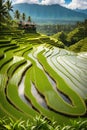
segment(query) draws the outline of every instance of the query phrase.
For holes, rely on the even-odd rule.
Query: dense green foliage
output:
[[[87,32],[86,34],[87,31],[85,27],[79,27],[77,28],[68,34],[65,42],[67,42],[68,47],[69,46],[73,44],[74,44],[82,39],[85,39],[83,38],[87,37]]]
[[[0,25],[1,23],[1,22],[5,22],[7,20],[8,22],[10,18],[11,19],[10,13],[8,12],[13,11],[12,2],[9,0],[3,1],[5,0],[0,0]]]
[[[85,51],[87,51],[87,46],[86,48],[87,44],[87,20],[83,21],[85,22],[77,22],[77,27],[73,30],[68,33],[67,33],[64,31],[59,32],[53,35],[52,37],[59,40],[60,41],[62,41],[66,46],[70,46],[68,49],[72,50],[76,52]]]
[[[79,119],[78,121],[74,120],[75,121],[71,120],[71,123],[65,126],[63,125],[65,124],[61,125],[57,125],[56,122],[47,120],[46,118],[40,116],[36,116],[38,117],[33,118],[32,124],[28,119],[26,122],[23,120],[22,119],[15,121],[11,118],[9,117],[10,118],[3,117],[5,118],[0,119],[0,130],[86,130],[87,128],[87,120],[81,120]]]
[[[53,25],[50,24],[46,25],[48,24],[44,25],[37,25],[37,32],[39,32],[50,36],[51,35],[55,34],[62,31],[68,33],[73,30],[76,26],[75,24],[61,24],[63,25],[59,24],[51,24]]]
[[[65,33],[62,31],[58,33],[53,35],[52,37],[57,39],[62,42],[65,43],[66,41],[67,36],[66,33]]]
[[[83,52],[87,51],[87,37],[81,40],[75,44],[70,46],[68,49],[75,52]]]

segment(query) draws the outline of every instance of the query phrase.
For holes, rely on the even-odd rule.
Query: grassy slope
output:
[[[84,38],[85,38],[85,33],[84,35],[85,29],[84,27],[79,27],[77,28],[76,28],[68,34],[66,40],[69,44],[70,45],[74,44],[80,40]]]
[[[81,27],[75,28],[74,30],[67,34],[63,33],[65,32],[60,32],[56,34],[55,33],[52,37],[58,40],[63,42],[66,46],[70,46],[66,48],[72,51],[77,52],[87,51],[87,34],[85,26],[83,26]]]
[[[83,52],[87,51],[87,37],[83,39],[73,45],[71,45],[68,49],[75,52]]]

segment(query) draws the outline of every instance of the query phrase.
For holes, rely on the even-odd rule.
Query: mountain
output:
[[[27,16],[31,16],[32,20],[36,22],[37,23],[43,23],[41,24],[46,23],[44,24],[51,23],[49,24],[53,23],[55,24],[59,22],[61,23],[66,22],[72,22],[81,21],[87,18],[87,15],[83,13],[76,12],[72,10],[66,8],[59,5],[44,5],[32,4],[23,3],[19,4],[15,4],[14,6],[14,10],[18,10],[17,9],[22,13],[24,12],[26,15]]]
[[[84,10],[80,9],[76,9],[75,11],[82,13],[87,14],[87,9],[82,9]]]

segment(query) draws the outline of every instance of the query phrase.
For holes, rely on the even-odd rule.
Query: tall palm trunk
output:
[[[2,0],[0,0],[0,6],[2,4]]]
[[[0,7],[2,4],[2,0],[0,0]]]
[[[2,0],[0,0],[0,24],[2,20],[1,7],[2,9]]]

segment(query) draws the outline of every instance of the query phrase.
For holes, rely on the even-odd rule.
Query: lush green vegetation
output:
[[[65,31],[58,32],[58,33],[53,35],[52,37],[59,40],[60,41],[63,42],[66,46],[71,46],[71,47],[69,47],[68,49],[75,51],[75,52],[80,52],[80,51],[87,51],[87,47],[86,47],[87,46],[86,43],[87,43],[87,20],[85,20],[84,22],[79,22],[77,23],[77,27],[76,28],[68,33],[66,33]],[[71,46],[72,44],[73,46]],[[74,44],[74,45],[73,44]]]
[[[10,116],[15,120],[21,119],[20,118],[20,117],[24,120],[25,120],[29,119],[31,123],[33,118],[33,117],[37,115],[41,114],[45,117],[50,120],[54,119],[58,124],[62,124],[62,121],[65,125],[66,124],[70,123],[70,119],[74,119],[78,120],[78,117],[83,115],[82,119],[85,119],[86,109],[86,105],[85,101],[87,100],[86,93],[87,95],[86,84],[86,72],[83,71],[83,69],[86,69],[86,55],[83,55],[83,59],[81,62],[80,60],[76,54],[72,53],[69,52],[63,49],[60,49],[56,47],[58,45],[58,41],[53,38],[44,35],[28,33],[27,34],[20,30],[11,30],[13,31],[8,30],[8,32],[3,32],[0,36],[0,99],[2,99],[0,102],[0,117],[6,116]],[[77,62],[76,61],[80,62],[79,68],[73,65]],[[79,77],[79,71],[81,71],[82,72],[82,76]],[[73,63],[71,62],[71,58],[69,57],[74,57]],[[58,61],[58,56],[59,58],[61,54],[62,59]],[[77,75],[75,72],[77,69],[78,71]],[[69,81],[69,84],[67,83],[67,77]],[[80,69],[84,66],[85,67],[81,70]],[[75,71],[71,73],[73,69]],[[67,65],[68,60],[69,64]],[[84,80],[83,78],[84,75]]]
[[[76,26],[75,24],[61,24],[63,25],[59,24],[50,24],[46,25],[37,25],[37,32],[43,33],[43,34],[51,36],[49,35],[53,35],[57,33],[62,31],[68,33],[73,30]]]
[[[23,120],[22,119],[15,121],[11,118],[10,117],[8,118],[5,117],[5,118],[0,119],[0,129],[3,130],[46,130],[44,129],[49,130],[82,130],[82,129],[86,130],[87,128],[87,120],[83,120],[83,121],[79,119],[78,121],[73,120],[75,121],[73,121],[71,120],[70,124],[65,126],[63,125],[56,125],[56,122],[47,120],[46,118],[39,116],[34,118],[33,117],[33,122],[31,123],[28,119],[26,122]]]
[[[63,32],[63,31],[53,36],[48,36],[37,33],[27,33],[23,30],[19,30],[16,23],[14,23],[13,21],[12,27],[10,24],[12,21],[9,18],[8,26],[6,20],[10,17],[8,17],[1,14],[5,10],[8,15],[9,16],[9,12],[7,4],[8,2],[12,10],[11,2],[10,4],[8,0],[4,4],[2,0],[0,9],[0,14],[2,18],[0,25],[1,30],[0,31],[0,100],[0,128],[3,130],[7,129],[8,130],[13,129],[28,130],[26,129],[35,130],[40,130],[38,129],[45,130],[43,129],[51,130],[74,129],[79,130],[80,128],[85,130],[87,127],[87,116],[86,118],[87,112],[87,88],[86,90],[87,82],[87,72],[85,71],[87,67],[87,52],[81,53],[74,53],[64,49],[67,46],[71,45],[69,49],[77,52],[82,51],[87,51],[86,43],[87,39],[86,29],[87,20],[83,23],[78,23],[78,28],[71,32],[67,34]],[[21,14],[23,15],[23,21],[25,18],[25,14]],[[73,124],[74,125],[70,124],[72,119]],[[74,42],[78,42],[73,46]],[[7,119],[8,116],[12,118]],[[44,118],[38,116],[40,115]],[[80,116],[80,121],[78,120]],[[28,19],[30,20],[30,16]],[[13,26],[14,24],[17,26]],[[6,116],[6,118],[2,117]],[[84,36],[83,34],[84,31]]]
[[[87,37],[81,40],[75,44],[70,46],[69,49],[70,50],[76,52],[83,52],[87,51]]]

